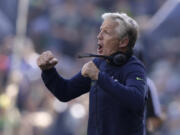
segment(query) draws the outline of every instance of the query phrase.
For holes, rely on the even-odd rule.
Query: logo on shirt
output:
[[[115,78],[113,77],[115,76],[110,77],[116,82],[117,82],[119,81]]]
[[[136,80],[140,81],[141,80],[142,82],[143,79],[139,77],[136,77]]]

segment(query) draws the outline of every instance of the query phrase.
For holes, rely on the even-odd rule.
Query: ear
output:
[[[122,38],[119,42],[119,48],[124,48],[128,45],[129,41],[129,40],[128,36],[126,36]]]

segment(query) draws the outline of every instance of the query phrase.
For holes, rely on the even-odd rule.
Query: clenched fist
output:
[[[42,70],[46,70],[51,68],[55,66],[58,62],[58,61],[54,56],[51,51],[48,51],[44,52],[39,56],[37,60],[37,64],[40,68]]]
[[[97,68],[95,64],[91,61],[85,64],[84,65],[82,68],[81,73],[84,77],[88,77],[92,79],[93,80],[98,80],[99,69]]]

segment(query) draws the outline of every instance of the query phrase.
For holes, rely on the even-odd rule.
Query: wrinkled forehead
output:
[[[101,27],[101,29],[107,28],[110,29],[114,29],[118,26],[118,22],[117,22],[114,20],[107,18],[109,19],[105,19],[102,24]]]

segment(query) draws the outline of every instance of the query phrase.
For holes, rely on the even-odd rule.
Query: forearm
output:
[[[52,68],[52,69],[45,71],[42,72],[42,78],[46,86],[59,100],[64,102],[68,101],[85,93],[89,91],[90,87],[90,79],[86,78],[81,76],[80,73],[73,77],[72,79],[68,80],[65,79],[60,76],[57,72],[55,68]]]

